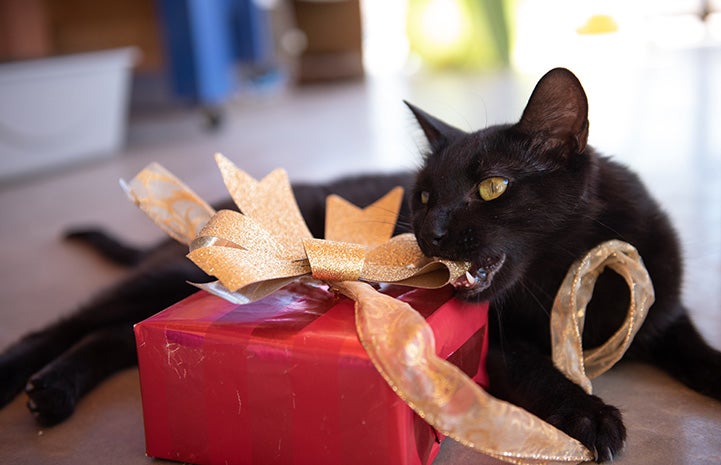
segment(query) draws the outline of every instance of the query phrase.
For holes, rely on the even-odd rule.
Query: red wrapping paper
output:
[[[225,464],[304,464],[425,465],[431,462],[439,450],[440,436],[397,396],[378,373],[359,342],[355,328],[353,302],[328,291],[326,287],[297,282],[257,302],[239,306],[201,291],[135,326],[138,354],[147,450],[149,456],[206,465]],[[427,290],[392,287],[383,290],[410,304],[424,316],[435,333],[437,354],[456,364],[481,385],[486,385],[485,356],[487,348],[487,304],[469,304],[452,298],[452,289]]]

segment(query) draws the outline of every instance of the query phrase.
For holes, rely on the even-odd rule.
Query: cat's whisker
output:
[[[357,225],[364,224],[376,224],[393,225],[397,225],[398,223],[399,222],[383,221],[355,221],[351,222],[345,222],[345,224],[359,224]]]
[[[550,317],[550,313],[548,309],[543,304],[533,291],[529,288],[522,279],[519,283],[541,310],[542,312]]]
[[[583,214],[582,217],[586,219],[589,219],[600,226],[609,231],[615,235],[623,239],[623,234],[618,231],[610,226],[601,221],[597,218],[591,215]]]

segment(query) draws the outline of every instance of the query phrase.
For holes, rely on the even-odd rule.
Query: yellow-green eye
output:
[[[426,204],[428,203],[430,197],[430,193],[426,191],[422,191],[420,194],[420,199],[421,203],[425,205]]]
[[[490,201],[496,199],[502,195],[506,190],[509,182],[507,178],[499,177],[491,177],[482,181],[479,185],[479,192],[482,199],[486,201]]]

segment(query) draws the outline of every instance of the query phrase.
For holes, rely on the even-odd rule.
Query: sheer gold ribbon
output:
[[[517,464],[576,463],[593,459],[592,454],[577,441],[520,408],[490,396],[453,365],[435,355],[433,333],[423,318],[408,305],[378,292],[366,282],[390,282],[433,289],[451,283],[468,271],[469,264],[426,258],[410,234],[391,237],[403,193],[398,188],[363,210],[336,196],[328,197],[326,217],[326,240],[313,239],[300,214],[285,173],[277,169],[258,182],[219,154],[215,156],[228,191],[242,213],[222,211],[216,213],[175,177],[157,164],[151,164],[129,183],[121,183],[131,199],[172,237],[190,246],[189,258],[218,281],[197,286],[234,302],[243,303],[263,297],[300,276],[309,274],[326,282],[356,302],[356,325],[360,340],[377,369],[395,392],[416,412],[439,431],[480,452]],[[619,360],[653,300],[653,291],[640,259],[625,243],[606,243],[598,256],[608,253],[605,260],[584,259],[572,267],[555,303],[553,332],[554,362],[570,379],[586,387],[585,369],[591,369],[594,376]],[[626,277],[634,295],[625,325],[605,346],[584,355],[580,343],[585,309],[597,275],[607,265]]]
[[[589,252],[569,270],[563,283],[556,296],[551,314],[552,355],[555,366],[574,382],[590,393],[592,389],[590,380],[602,374],[615,364],[627,350],[645,318],[648,309],[654,301],[654,291],[650,278],[636,249],[627,243],[615,240],[602,243]],[[610,339],[600,346],[583,352],[581,337],[584,325],[586,307],[591,298],[596,280],[600,274],[607,266],[625,279],[630,291],[630,304],[626,319],[623,324]]]

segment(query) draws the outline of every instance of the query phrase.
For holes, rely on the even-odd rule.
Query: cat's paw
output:
[[[595,396],[589,396],[583,406],[576,405],[565,407],[549,417],[547,421],[572,437],[576,438],[594,454],[595,461],[599,463],[613,460],[624,449],[626,438],[626,429],[623,423],[620,411],[616,408],[606,404],[599,398]]]
[[[78,396],[77,390],[72,381],[66,378],[53,376],[52,373],[40,373],[33,376],[27,383],[25,390],[29,398],[27,405],[37,422],[44,426],[51,426],[61,422],[69,417],[74,411]]]

